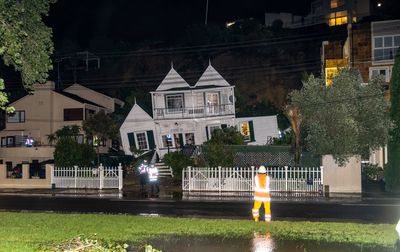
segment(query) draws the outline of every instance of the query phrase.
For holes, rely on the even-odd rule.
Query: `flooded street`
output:
[[[378,247],[363,247],[355,245],[332,243],[309,241],[299,241],[279,240],[275,239],[268,235],[254,235],[254,237],[249,239],[239,238],[202,237],[190,237],[186,236],[178,237],[167,237],[155,239],[147,242],[155,248],[163,251],[164,252],[217,252],[315,252],[319,251],[330,252],[355,252],[359,251],[368,252],[376,252],[374,251],[386,252],[393,251],[393,249]]]

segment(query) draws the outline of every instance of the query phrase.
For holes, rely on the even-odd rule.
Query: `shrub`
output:
[[[192,160],[180,152],[170,152],[172,153],[165,154],[164,157],[164,163],[171,167],[172,170],[175,178],[180,179],[182,176],[182,169],[188,166],[193,166],[193,160]]]
[[[383,172],[383,168],[377,165],[371,164],[370,164],[365,167],[364,171],[368,178],[372,180],[380,180],[380,179],[382,176]]]
[[[92,146],[85,144],[79,144],[74,138],[70,137],[61,137],[57,142],[54,153],[54,158],[56,166],[72,166],[76,165],[81,166],[90,166],[92,165],[96,155],[95,151]]]

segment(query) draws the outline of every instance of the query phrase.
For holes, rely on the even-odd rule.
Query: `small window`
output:
[[[250,130],[250,126],[248,121],[244,121],[246,122],[241,122],[240,125],[240,132],[242,135],[245,142],[251,141]]]
[[[190,145],[195,145],[195,142],[194,133],[185,133],[185,144]]]
[[[10,123],[20,123],[25,122],[25,111],[21,110],[18,110],[13,113],[8,114],[7,117],[7,122]]]
[[[136,133],[136,137],[138,149],[143,150],[148,150],[148,147],[146,133],[144,132],[139,132],[141,133]]]
[[[180,113],[183,111],[184,105],[184,101],[183,94],[175,94],[171,95],[167,95],[165,96],[166,102],[167,113]]]
[[[2,137],[1,140],[1,147],[6,147],[7,145],[7,141],[6,137]]]
[[[83,120],[83,109],[81,108],[72,108],[70,109],[64,109],[64,121],[78,121]]]
[[[163,135],[162,137],[163,147],[166,148],[171,147],[173,146],[172,135],[170,134],[166,135]]]
[[[389,82],[390,80],[390,74],[389,67],[371,67],[369,73],[370,78],[374,78],[380,76],[382,77],[385,82]]]

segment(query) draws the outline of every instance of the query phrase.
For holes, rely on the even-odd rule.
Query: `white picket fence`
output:
[[[214,168],[188,167],[183,169],[182,174],[182,191],[215,192],[252,192],[254,187],[254,176],[256,175],[257,169],[254,167],[218,167]],[[323,184],[323,167],[291,167],[286,166],[282,167],[267,167],[267,172],[271,178],[270,186],[271,192],[322,192]]]
[[[83,188],[94,189],[117,188],[122,191],[123,183],[123,176],[122,167],[120,163],[118,167],[104,167],[101,163],[100,166],[95,168],[91,167],[80,167],[76,166],[72,167],[52,167],[51,178],[51,184],[57,188]]]

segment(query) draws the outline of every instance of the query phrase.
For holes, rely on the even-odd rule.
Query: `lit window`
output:
[[[390,36],[378,36],[373,38],[373,59],[374,61],[378,61],[393,60],[398,48],[399,48],[400,44],[400,35],[392,35]]]
[[[184,107],[184,103],[183,94],[176,94],[172,95],[166,95],[166,104],[167,112],[170,113],[178,113],[182,112]]]
[[[171,147],[173,146],[172,135],[170,134],[166,135],[163,135],[162,138],[163,146],[164,148]]]
[[[251,140],[250,133],[250,126],[248,121],[240,123],[240,131],[242,135],[245,142],[249,141]]]
[[[341,12],[337,12],[331,13],[329,15],[328,22],[329,26],[333,26],[347,24],[348,20],[347,19],[347,11],[339,11]]]
[[[136,133],[136,137],[138,149],[143,150],[148,150],[148,147],[146,133],[144,132],[139,132],[141,133]]]
[[[325,68],[325,77],[326,85],[329,86],[332,84],[332,81],[334,77],[338,74],[338,70],[339,71],[337,67],[328,67],[330,68]]]
[[[330,3],[331,8],[336,8],[344,5],[345,4],[345,0],[331,0]]]
[[[7,122],[10,123],[20,123],[25,122],[25,111],[21,111],[23,110],[19,111],[15,111],[12,113],[7,115]]]

